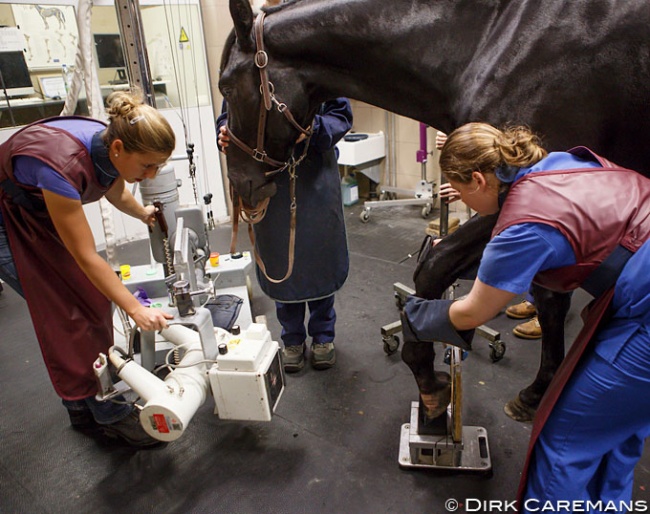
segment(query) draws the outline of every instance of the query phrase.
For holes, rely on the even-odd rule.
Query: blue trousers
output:
[[[335,330],[336,314],[334,308],[334,294],[322,299],[296,303],[288,303],[276,302],[276,309],[277,317],[282,327],[281,337],[285,346],[299,345],[306,341],[308,333],[313,343],[320,344],[332,342],[335,336]],[[309,319],[306,331],[305,327],[305,315],[307,306],[309,306]]]
[[[84,399],[74,401],[66,400],[62,400],[63,405],[70,411],[84,411],[89,410],[97,423],[105,425],[114,423],[120,421],[128,416],[133,410],[133,405],[125,403],[113,403],[112,401],[100,402],[93,397],[89,397]],[[125,402],[125,400],[121,395],[115,400]]]
[[[530,467],[523,512],[539,512],[545,501],[579,501],[602,502],[603,508],[610,502],[631,502],[634,468],[642,454],[644,441],[650,434],[650,402],[647,397],[650,386],[650,336],[647,326],[641,325],[610,363],[592,350],[581,362],[563,391],[536,443]],[[581,512],[601,512],[601,510],[581,510]]]

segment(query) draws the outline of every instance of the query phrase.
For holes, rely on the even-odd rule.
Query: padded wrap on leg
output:
[[[465,350],[471,350],[471,343],[474,333],[474,329],[457,331],[449,319],[449,309],[454,300],[427,300],[410,295],[406,300],[404,308],[401,314],[402,331],[405,342],[431,342],[438,341],[459,347]]]

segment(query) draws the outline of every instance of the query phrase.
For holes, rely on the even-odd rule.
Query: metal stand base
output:
[[[410,423],[402,424],[401,431],[399,457],[399,466],[405,468],[420,468],[449,470],[484,473],[489,474],[492,469],[488,441],[487,432],[483,427],[467,426],[462,426],[462,439],[458,442],[454,442],[449,430],[443,435],[422,435],[418,434],[419,414],[419,402],[412,402]]]

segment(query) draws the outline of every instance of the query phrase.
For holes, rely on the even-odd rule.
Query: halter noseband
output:
[[[254,29],[257,49],[254,59],[255,64],[260,74],[260,90],[263,100],[260,105],[257,135],[257,147],[253,149],[236,136],[232,131],[227,122],[226,127],[227,134],[235,145],[258,162],[263,162],[277,168],[274,170],[265,172],[265,176],[269,177],[288,168],[293,163],[298,164],[306,154],[306,150],[297,162],[292,157],[284,162],[273,159],[268,156],[264,148],[267,115],[274,103],[278,110],[301,134],[310,137],[312,132],[311,126],[306,129],[299,125],[290,111],[287,105],[281,102],[275,97],[273,84],[268,79],[267,67],[269,59],[264,47],[263,36],[263,26],[266,13],[262,12],[255,18]]]

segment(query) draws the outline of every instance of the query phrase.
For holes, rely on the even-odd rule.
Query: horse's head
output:
[[[292,163],[294,146],[302,133],[308,136],[309,126],[316,110],[310,108],[305,86],[299,82],[299,72],[267,54],[264,38],[264,12],[254,17],[248,0],[230,0],[230,9],[235,27],[226,44],[222,58],[219,87],[228,105],[228,134],[231,140],[226,153],[229,180],[235,190],[246,204],[253,207],[266,198],[274,195],[276,188],[272,177],[277,173],[285,171]]]

